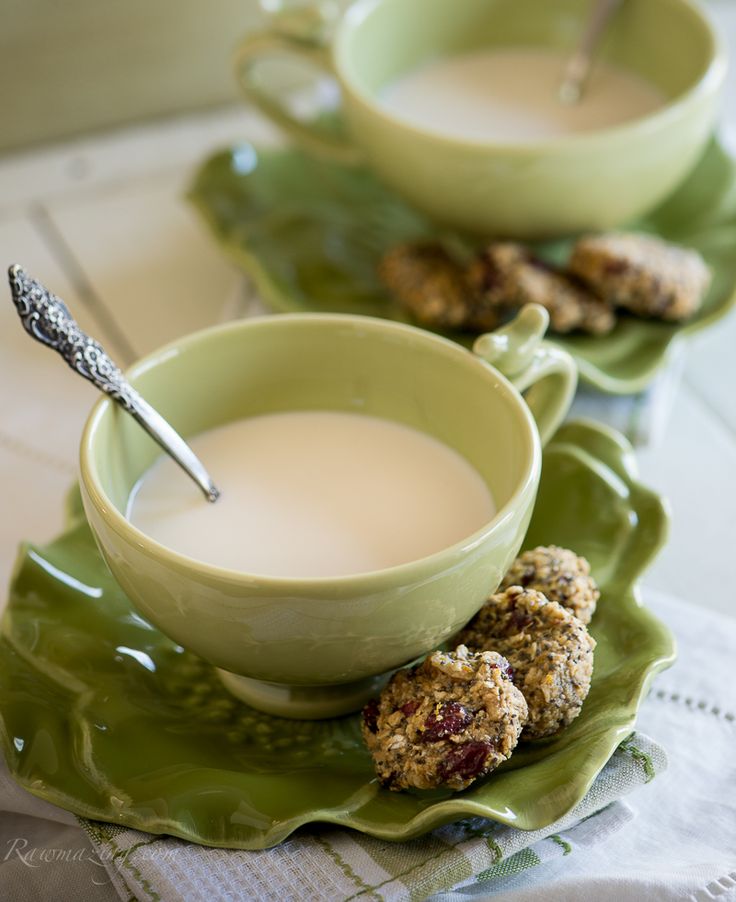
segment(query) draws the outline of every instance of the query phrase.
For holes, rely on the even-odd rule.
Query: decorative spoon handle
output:
[[[12,298],[24,327],[33,338],[57,351],[75,371],[91,382],[134,417],[149,434],[182,468],[197,483],[209,502],[216,501],[220,493],[202,464],[188,445],[166,420],[138,394],[99,343],[87,335],[79,326],[60,299],[26,273],[21,266],[14,264],[8,270]]]

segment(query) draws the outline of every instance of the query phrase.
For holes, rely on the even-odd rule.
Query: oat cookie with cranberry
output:
[[[579,714],[590,687],[593,668],[593,652],[596,642],[575,615],[554,601],[550,601],[540,592],[518,586],[512,586],[490,598],[464,630],[453,640],[463,643],[473,650],[492,649],[505,657],[512,667],[514,684],[521,690],[528,705],[528,718],[522,739],[536,739],[552,735],[572,722]]]
[[[551,329],[559,334],[578,330],[598,335],[611,331],[615,324],[615,316],[612,307],[585,287],[535,256],[523,245],[511,242],[495,242],[490,244],[472,261],[467,270],[467,281],[473,293],[489,307],[508,313],[528,303],[538,303],[549,311]]]
[[[575,244],[568,266],[568,270],[612,305],[622,307],[639,316],[659,318],[669,321],[680,321],[692,316],[700,307],[711,280],[710,271],[699,253],[666,242],[655,236],[637,233],[611,233],[581,237]]]
[[[587,560],[568,549],[553,545],[544,547],[540,546],[524,552],[514,562],[501,583],[500,590],[516,585],[541,592],[548,600],[555,601],[571,611],[585,624],[589,623],[595,610],[600,594],[597,584],[590,574],[590,566]]]
[[[512,683],[508,662],[496,652],[471,653],[462,645],[451,652],[435,651],[417,666],[399,671],[393,676],[379,697],[369,702],[363,710],[363,736],[374,761],[377,774],[383,785],[393,790],[447,787],[459,791],[497,767],[511,755],[527,717],[527,705],[521,693]]]
[[[400,305],[405,308],[418,323],[433,328],[480,332],[495,329],[501,322],[499,311],[473,295],[461,266],[439,243],[401,243],[385,253],[379,264],[379,277]]]

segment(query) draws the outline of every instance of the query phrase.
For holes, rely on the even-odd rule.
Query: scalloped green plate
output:
[[[387,296],[376,276],[376,262],[387,247],[407,238],[426,236],[462,243],[461,237],[440,233],[367,172],[313,159],[297,149],[261,150],[245,145],[218,153],[202,165],[188,193],[223,251],[255,280],[262,298],[277,311],[343,311],[405,320],[404,314]],[[667,201],[645,219],[630,226],[700,250],[714,273],[712,286],[699,313],[685,324],[675,325],[623,316],[609,336],[550,337],[574,355],[582,378],[604,392],[624,394],[642,390],[663,366],[676,341],[720,320],[736,301],[736,162],[714,139],[691,176]],[[570,246],[569,240],[539,245],[540,254],[561,260]],[[468,343],[468,336],[451,336]]]
[[[580,717],[555,740],[521,746],[503,768],[463,793],[393,793],[378,787],[359,733],[359,715],[318,722],[287,721],[260,714],[227,696],[209,665],[171,642],[135,612],[104,566],[77,505],[66,533],[47,547],[22,547],[0,636],[0,740],[12,775],[32,793],[85,817],[122,824],[153,833],[167,833],[204,844],[249,849],[273,847],[303,824],[329,821],[389,840],[408,839],[465,816],[483,816],[525,829],[537,829],[558,819],[581,799],[620,741],[632,730],[640,700],[654,674],[674,661],[674,645],[670,631],[639,603],[634,583],[665,540],[667,517],[660,498],[637,482],[631,447],[613,431],[579,421],[563,428],[545,451],[542,482],[526,545],[561,543],[588,556],[603,593],[590,629],[598,641],[592,687]]]

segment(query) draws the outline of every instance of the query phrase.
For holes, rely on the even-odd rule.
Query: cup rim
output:
[[[691,11],[708,35],[711,45],[710,61],[701,76],[687,89],[650,113],[611,127],[524,142],[503,142],[474,138],[458,138],[418,126],[403,119],[379,103],[372,94],[346,75],[345,67],[340,64],[345,54],[344,46],[348,33],[360,25],[373,9],[388,0],[357,0],[345,13],[337,28],[331,47],[333,66],[343,90],[347,89],[354,101],[372,114],[419,138],[430,139],[449,147],[520,155],[571,150],[587,152],[594,145],[620,138],[626,139],[634,133],[655,131],[679,114],[681,109],[705,96],[717,92],[725,78],[728,54],[725,42],[716,28],[710,13],[694,0],[669,0]]]
[[[103,417],[110,415],[114,408],[113,400],[102,396],[94,405],[85,423],[80,443],[80,479],[84,493],[99,515],[119,536],[179,570],[192,571],[204,577],[231,582],[245,582],[251,588],[255,585],[284,592],[293,589],[326,591],[349,587],[353,591],[377,591],[396,582],[409,583],[426,575],[426,568],[434,562],[434,570],[445,569],[456,558],[474,549],[513,516],[519,501],[539,479],[541,472],[541,445],[538,430],[531,411],[516,388],[497,369],[477,355],[451,340],[408,324],[362,315],[322,313],[285,313],[252,317],[220,324],[190,333],[155,350],[130,366],[124,373],[134,384],[136,378],[190,347],[229,332],[261,327],[279,328],[279,324],[306,321],[338,325],[352,324],[382,332],[404,331],[413,335],[415,339],[434,345],[438,352],[454,358],[462,365],[473,368],[478,376],[488,381],[490,389],[500,390],[524,422],[530,442],[523,476],[510,496],[489,521],[464,539],[423,557],[386,568],[343,575],[317,577],[275,576],[222,567],[183,554],[157,541],[130,522],[103,489],[96,464],[94,451],[96,436]],[[438,565],[444,557],[445,566]]]

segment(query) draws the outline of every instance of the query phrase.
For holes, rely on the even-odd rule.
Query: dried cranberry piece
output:
[[[363,709],[362,714],[365,725],[372,733],[376,734],[378,731],[378,725],[379,707],[378,700],[374,698],[375,699],[370,699]]]
[[[513,668],[507,663],[502,666],[495,663],[490,663],[490,669],[500,669],[502,672],[508,679],[513,680],[514,674]]]
[[[529,613],[515,609],[510,612],[509,619],[509,625],[506,631],[509,634],[515,632],[523,632],[532,622],[533,618]]]
[[[556,273],[557,271],[555,267],[550,263],[530,253],[526,255],[526,261],[528,264],[536,269],[549,273]]]
[[[473,719],[473,714],[457,702],[445,702],[440,708],[438,712],[434,712],[426,719],[421,736],[422,741],[429,742],[435,742],[463,732]]]
[[[629,265],[626,261],[619,259],[612,259],[603,266],[603,272],[605,276],[620,275],[624,273],[629,269]]]
[[[480,269],[481,274],[479,287],[482,292],[491,292],[501,288],[503,284],[503,279],[501,274],[494,262],[487,257],[483,257],[479,260],[481,264]]]
[[[493,750],[491,743],[482,741],[471,741],[455,747],[450,751],[440,766],[439,771],[440,778],[444,781],[456,775],[465,779],[477,777],[484,771],[487,757]]]
[[[407,717],[411,716],[420,706],[421,702],[417,699],[412,699],[400,706],[400,711]]]

